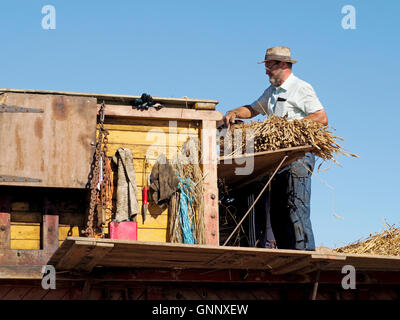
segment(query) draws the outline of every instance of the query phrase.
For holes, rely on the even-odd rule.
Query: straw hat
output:
[[[289,62],[293,64],[297,63],[298,61],[294,59],[291,59],[290,49],[288,47],[282,46],[276,46],[278,47],[274,47],[267,49],[265,56],[265,60],[258,62],[259,63],[264,63],[267,61],[272,61],[270,60]]]

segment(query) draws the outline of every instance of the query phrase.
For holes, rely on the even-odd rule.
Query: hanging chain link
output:
[[[105,104],[103,100],[99,114],[99,126],[95,152],[94,163],[92,166],[92,174],[90,184],[90,191],[91,189],[90,198],[89,211],[86,229],[82,232],[89,237],[95,237],[98,233],[100,225],[95,224],[95,219],[101,223],[102,223],[103,208],[105,208],[107,199],[106,190],[109,177],[107,170],[107,153],[108,149],[107,145],[109,132],[104,128],[105,108]]]

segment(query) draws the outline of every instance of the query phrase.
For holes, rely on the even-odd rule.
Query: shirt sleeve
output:
[[[268,95],[267,93],[268,89],[264,91],[264,92],[261,96],[250,105],[254,110],[263,115],[266,115],[268,111]]]
[[[312,86],[308,84],[307,84],[300,89],[300,97],[301,97],[298,103],[298,107],[307,115],[323,109],[323,107],[316,94]]]

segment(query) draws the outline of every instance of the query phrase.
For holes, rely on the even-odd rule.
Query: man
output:
[[[223,119],[225,126],[229,128],[236,118],[248,119],[257,116],[258,114],[269,115],[273,114],[280,117],[287,115],[287,120],[302,119],[309,119],[327,125],[328,121],[327,116],[311,85],[295,76],[292,72],[292,65],[298,62],[291,58],[290,49],[286,47],[280,46],[271,48],[266,51],[265,60],[258,63],[265,63],[266,73],[269,77],[270,85],[259,98],[250,105],[245,105],[228,112]],[[278,248],[285,249],[315,250],[314,238],[311,224],[310,215],[311,177],[315,162],[314,154],[307,153],[304,158],[298,160],[278,171],[271,185],[270,201],[270,215],[271,225]],[[268,181],[265,177],[257,183]]]

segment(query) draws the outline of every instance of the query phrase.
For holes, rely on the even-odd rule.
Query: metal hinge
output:
[[[24,107],[14,106],[0,105],[0,114],[1,112],[6,113],[44,113],[44,109],[26,108]]]
[[[24,177],[12,176],[0,175],[0,182],[42,182],[42,180],[40,179],[30,178]]]

